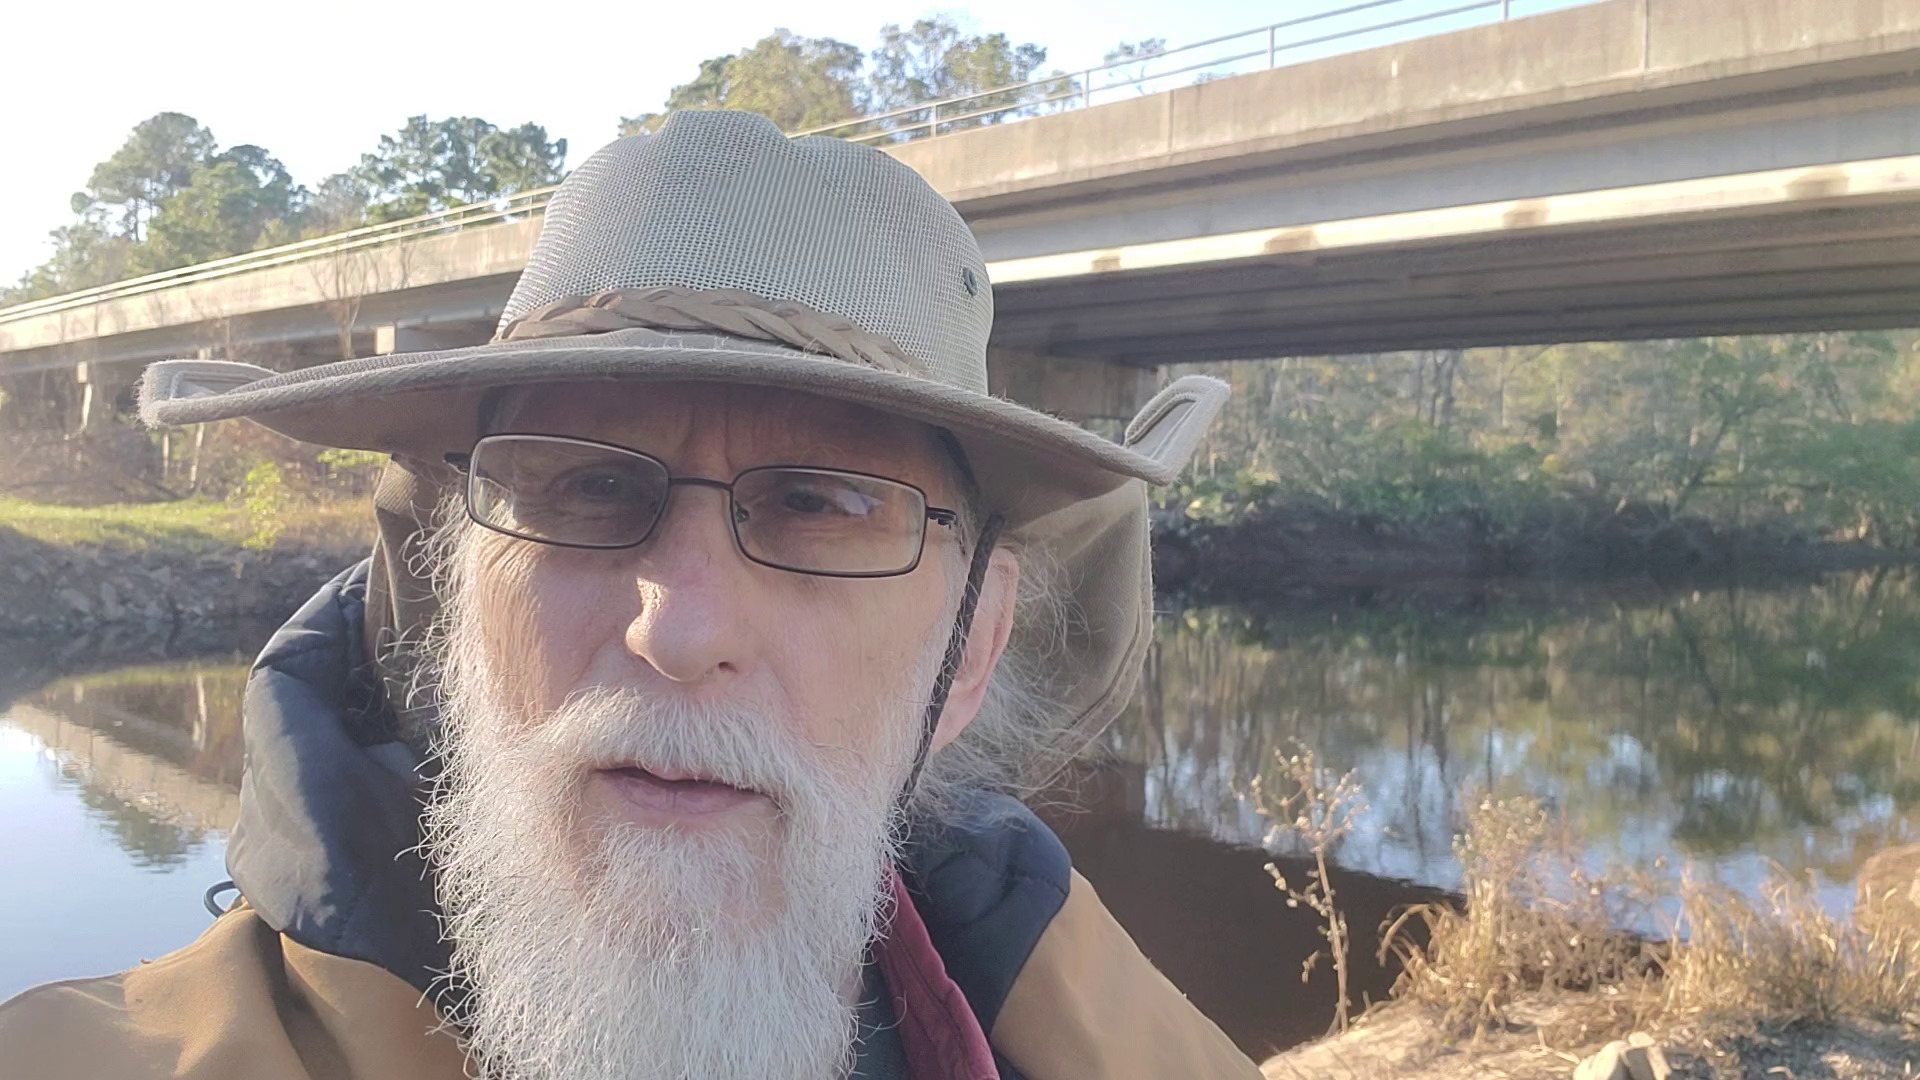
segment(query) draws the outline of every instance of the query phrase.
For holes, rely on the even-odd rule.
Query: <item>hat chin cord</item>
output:
[[[971,626],[991,556],[1004,523],[1000,516],[992,515],[984,523],[972,554],[967,579],[941,665],[930,693],[911,770],[895,805],[902,823],[906,820],[907,810],[932,750],[932,744],[955,678],[962,663]]]

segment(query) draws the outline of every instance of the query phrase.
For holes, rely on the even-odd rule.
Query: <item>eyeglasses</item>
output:
[[[728,493],[730,525],[739,551],[754,563],[798,573],[834,577],[885,577],[910,573],[922,559],[928,521],[953,529],[956,511],[928,506],[924,491],[908,483],[858,472],[795,466],[767,466],[744,470],[730,482],[697,477],[673,477],[664,462],[641,452],[592,440],[537,434],[498,434],[480,438],[469,454],[447,454],[447,462],[466,473],[465,498],[469,518],[488,529],[525,540],[572,548],[625,549],[645,543],[664,516],[674,486],[706,487]]]

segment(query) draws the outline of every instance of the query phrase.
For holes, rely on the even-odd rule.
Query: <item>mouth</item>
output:
[[[733,815],[774,811],[774,803],[767,794],[687,771],[645,767],[634,764],[598,769],[594,776],[615,798],[624,815],[641,824],[697,823]]]

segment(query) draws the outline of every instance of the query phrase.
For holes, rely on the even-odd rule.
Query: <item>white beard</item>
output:
[[[453,1020],[469,1033],[468,1050],[483,1077],[517,1080],[839,1080],[850,1066],[859,975],[868,945],[888,914],[886,882],[896,851],[895,798],[917,740],[922,708],[903,693],[884,696],[876,718],[884,735],[869,757],[823,750],[803,741],[783,719],[751,709],[691,704],[664,694],[599,689],[530,724],[504,701],[473,619],[455,614],[441,649],[444,777],[427,811],[425,849],[436,871],[455,977],[468,994]],[[636,760],[685,768],[774,796],[782,814],[766,831],[697,832],[598,819],[581,804],[584,780],[595,766]],[[908,677],[930,680],[940,654],[929,650],[930,663]]]

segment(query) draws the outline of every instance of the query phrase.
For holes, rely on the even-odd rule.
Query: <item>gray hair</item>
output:
[[[910,804],[914,815],[938,821],[952,815],[963,793],[974,790],[1000,791],[1025,799],[1067,764],[1073,750],[1063,742],[1072,720],[1062,708],[1052,675],[1057,666],[1052,661],[1064,644],[1073,614],[1060,563],[1044,548],[1023,542],[1018,536],[1002,536],[997,546],[1014,554],[1020,567],[1009,641],[990,678],[985,697],[975,717],[954,741],[931,756]],[[956,608],[968,561],[963,546],[952,592]],[[966,528],[963,536],[978,536],[978,528]]]

